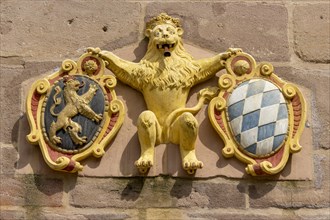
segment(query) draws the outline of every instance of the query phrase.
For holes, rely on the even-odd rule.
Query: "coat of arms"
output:
[[[306,119],[306,110],[304,98],[296,86],[285,82],[275,75],[272,64],[266,63],[257,64],[253,58],[238,48],[231,48],[212,57],[196,60],[185,50],[182,40],[183,31],[180,20],[162,13],[147,22],[145,34],[149,39],[147,51],[143,58],[137,63],[122,59],[111,52],[95,48],[88,48],[86,53],[76,63],[70,60],[64,61],[61,69],[45,79],[37,81],[32,87],[27,103],[27,111],[32,132],[28,135],[29,142],[40,145],[45,159],[53,169],[74,172],[82,168],[78,161],[92,154],[97,157],[103,155],[103,149],[117,132],[123,121],[123,104],[117,99],[113,90],[117,79],[130,86],[143,94],[147,107],[136,119],[138,136],[141,152],[134,165],[142,173],[146,173],[154,166],[155,146],[162,144],[173,143],[179,146],[182,168],[189,174],[193,174],[204,166],[203,162],[197,159],[195,143],[198,135],[199,124],[195,116],[201,110],[202,106],[211,100],[209,107],[209,117],[212,124],[226,144],[222,152],[225,157],[235,156],[240,160],[247,164],[246,172],[253,175],[276,174],[283,169],[291,153],[298,152],[301,148],[299,141]],[[222,69],[226,69],[228,73],[222,75],[219,80],[219,87],[205,88],[200,90],[197,104],[192,107],[186,107],[188,96],[192,87],[209,79]],[[114,75],[104,75],[104,68],[109,69]]]
[[[104,148],[116,133],[122,124],[124,114],[123,111],[123,104],[116,97],[114,90],[116,79],[112,76],[103,74],[105,65],[102,59],[87,53],[80,57],[77,63],[71,60],[65,60],[62,65],[61,69],[44,79],[37,81],[32,87],[27,99],[27,112],[29,121],[31,128],[31,132],[27,137],[28,141],[33,144],[40,144],[44,158],[50,167],[56,170],[75,172],[82,169],[82,165],[78,162],[91,154],[97,157],[104,155]]]
[[[248,164],[246,168],[246,172],[252,175],[276,174],[282,170],[287,162],[290,153],[295,153],[300,151],[299,139],[305,125],[306,117],[306,106],[305,101],[300,91],[295,85],[285,82],[275,75],[273,66],[268,63],[261,63],[257,65],[254,59],[249,55],[245,53],[239,53],[227,60],[226,65],[227,74],[222,75],[219,80],[220,94],[212,100],[209,106],[209,117],[214,127],[225,142],[225,146],[222,151],[223,155],[226,157],[236,156],[241,161]]]

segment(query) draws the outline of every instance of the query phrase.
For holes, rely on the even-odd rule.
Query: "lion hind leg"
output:
[[[201,169],[203,166],[203,162],[198,160],[196,156],[195,149],[195,143],[197,138],[198,128],[198,123],[194,116],[190,113],[186,112],[179,116],[173,124],[171,128],[171,140],[172,142],[180,145],[180,150],[182,161],[182,165],[184,170],[185,170],[190,174],[194,174],[197,169]]]
[[[87,138],[88,137],[84,136],[81,137],[77,134],[80,133],[82,129],[80,124],[79,124],[75,122],[70,120],[70,123],[68,127],[66,128],[73,142],[77,145],[81,145],[87,142]]]
[[[51,124],[49,133],[49,137],[51,142],[56,145],[59,144],[61,144],[61,138],[57,136],[56,135],[57,130],[58,130],[63,126],[59,126],[62,124],[59,124],[53,121]]]
[[[135,165],[139,170],[139,172],[144,173],[146,173],[149,169],[149,168],[153,166],[154,160],[154,148],[158,138],[159,140],[160,129],[158,121],[154,113],[150,111],[145,111],[140,114],[138,121],[138,134],[139,140],[141,147],[141,153],[140,157],[136,162],[135,160]]]

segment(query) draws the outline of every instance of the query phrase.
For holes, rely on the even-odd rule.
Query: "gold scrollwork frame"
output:
[[[262,62],[257,65],[253,57],[246,53],[240,52],[226,61],[226,67],[227,73],[221,76],[218,84],[220,91],[219,96],[211,100],[208,111],[209,117],[212,125],[223,140],[225,145],[222,151],[224,157],[229,158],[234,156],[247,165],[245,169],[247,173],[254,176],[261,175],[271,175],[279,173],[285,166],[289,158],[290,153],[296,153],[300,151],[302,147],[299,143],[300,138],[306,122],[306,104],[303,96],[298,87],[293,84],[285,82],[274,73],[274,68],[272,64],[266,62]],[[228,122],[227,107],[227,101],[229,96],[238,85],[244,81],[249,80],[254,78],[259,78],[267,80],[271,82],[278,87],[283,94],[286,100],[288,109],[288,131],[287,136],[283,144],[279,150],[271,155],[261,158],[257,158],[247,154],[240,150],[239,145],[235,140]]]
[[[31,131],[27,136],[27,141],[34,145],[39,145],[44,159],[49,166],[50,167],[55,170],[73,173],[82,170],[84,167],[78,162],[92,155],[96,157],[101,157],[105,153],[104,149],[114,137],[120,128],[123,122],[125,113],[123,103],[117,99],[114,89],[116,85],[116,78],[111,75],[104,75],[105,68],[105,64],[103,60],[97,56],[90,53],[85,53],[79,58],[77,63],[72,60],[65,60],[63,61],[60,69],[47,77],[36,81],[32,86],[27,96],[26,107],[26,112]],[[97,83],[102,89],[105,96],[105,113],[103,116],[102,126],[98,134],[92,144],[82,151],[72,152],[65,152],[55,149],[46,141],[43,133],[45,130],[42,118],[45,105],[45,101],[48,93],[54,83],[66,75],[82,75],[88,77]]]

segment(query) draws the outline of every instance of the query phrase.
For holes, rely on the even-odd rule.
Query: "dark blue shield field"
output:
[[[67,104],[64,95],[64,80],[63,78],[55,82],[47,96],[47,100],[45,100],[45,104],[43,118],[42,118],[45,131],[44,135],[49,145],[58,150],[66,152],[75,152],[83,150],[91,145],[100,130],[103,123],[103,119],[98,122],[93,121],[89,118],[79,113],[78,113],[71,118],[72,121],[80,125],[82,129],[78,136],[83,137],[84,135],[87,139],[86,143],[80,144],[75,144],[67,131],[63,128],[59,129],[56,133],[57,136],[61,138],[61,143],[55,144],[50,141],[49,133],[51,125],[54,121],[56,124],[58,117],[51,114],[51,107],[54,106],[55,100],[57,98],[61,99],[60,104],[56,105],[52,112],[59,114],[61,113]],[[86,76],[77,75],[73,78],[79,81],[81,86],[76,93],[80,96],[84,94],[89,90],[91,85],[96,85],[97,89],[95,94],[89,103],[84,103],[87,105],[97,114],[104,115],[105,101],[105,97],[102,89],[98,83],[92,79]],[[60,92],[56,92],[56,88],[60,87]]]

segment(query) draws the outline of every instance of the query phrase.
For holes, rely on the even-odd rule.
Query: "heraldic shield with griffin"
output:
[[[155,162],[155,146],[162,144],[172,143],[179,146],[182,168],[189,174],[194,174],[197,169],[203,169],[204,163],[197,158],[195,145],[198,135],[199,123],[195,116],[201,110],[203,105],[209,103],[209,120],[226,145],[222,150],[224,157],[235,157],[247,164],[246,173],[253,175],[272,175],[280,172],[285,166],[291,153],[299,152],[301,148],[299,141],[306,119],[306,105],[302,94],[296,86],[277,77],[271,64],[263,62],[258,65],[252,56],[237,48],[231,48],[212,57],[196,60],[185,50],[182,40],[183,30],[180,20],[162,13],[146,23],[145,36],[149,38],[148,48],[143,58],[137,63],[125,60],[108,51],[90,47],[77,61],[65,60],[60,70],[34,84],[27,98],[27,113],[32,132],[27,136],[29,143],[40,145],[44,157],[49,166],[56,170],[75,172],[82,169],[79,161],[91,155],[98,157],[104,155],[104,149],[118,131],[124,119],[124,107],[121,101],[117,100],[114,90],[117,79],[143,94],[147,109],[136,118],[137,135],[140,143],[140,156],[135,162],[136,167],[142,175],[152,169]],[[226,69],[227,73],[220,75],[218,87],[202,88],[198,94],[197,104],[192,107],[185,107],[191,88],[213,77],[222,69]],[[109,69],[113,75],[104,75],[105,68]]]
[[[65,60],[59,70],[47,77],[36,82],[32,87],[27,99],[27,112],[31,129],[31,133],[27,137],[28,141],[33,144],[39,144],[41,148],[44,158],[50,167],[56,170],[71,172],[82,170],[82,165],[78,162],[90,155],[97,157],[104,155],[104,147],[107,146],[122,124],[124,115],[123,106],[122,102],[117,99],[114,90],[116,83],[115,77],[108,75],[104,75],[105,64],[103,60],[96,56],[86,53],[80,57],[77,63],[71,60]]]

